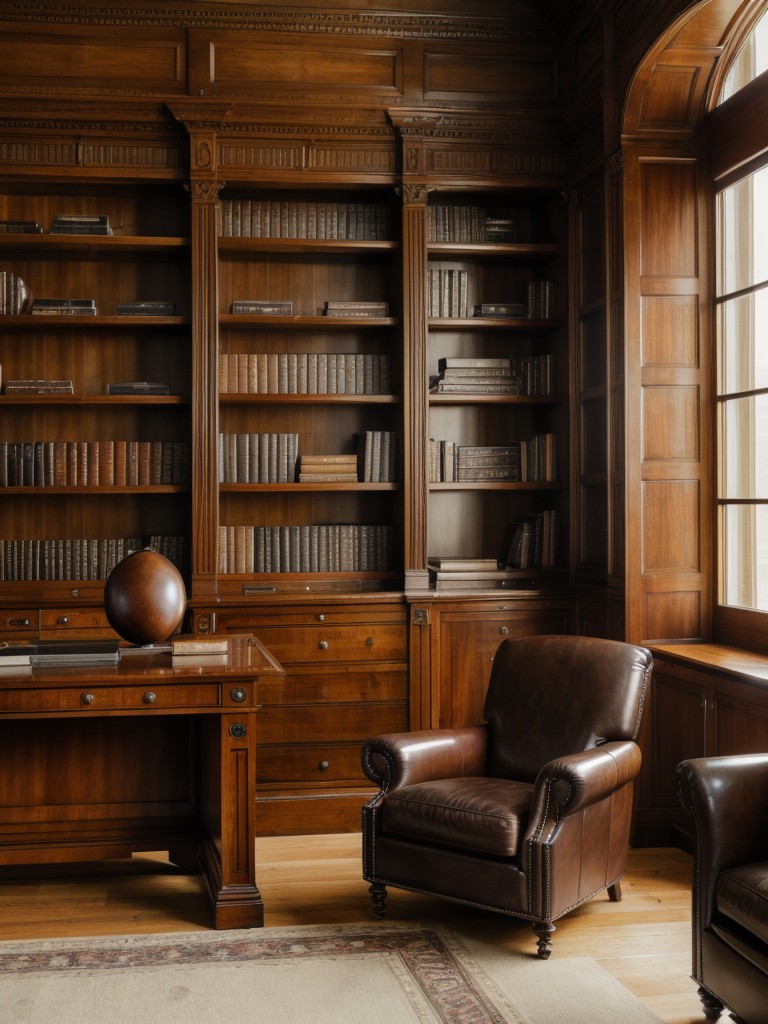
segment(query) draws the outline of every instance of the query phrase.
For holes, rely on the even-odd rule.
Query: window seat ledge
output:
[[[662,659],[701,668],[749,682],[758,682],[768,684],[768,656],[738,648],[712,643],[656,644],[652,643],[647,646],[655,656]]]

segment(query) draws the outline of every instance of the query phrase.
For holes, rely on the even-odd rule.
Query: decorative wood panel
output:
[[[501,102],[517,105],[523,102],[554,103],[557,98],[557,81],[556,65],[552,56],[524,58],[498,53],[479,53],[472,55],[461,53],[427,51],[424,55],[424,99],[428,102],[449,101],[470,101],[474,103]]]
[[[700,341],[698,307],[698,298],[695,294],[687,295],[646,295],[642,297],[642,317],[641,358],[643,367],[655,366],[684,367],[698,368],[700,364]]]
[[[655,592],[646,594],[645,603],[646,630],[649,638],[671,635],[682,638],[693,637],[701,626],[701,602],[699,593],[669,591],[671,592]]]
[[[701,569],[700,554],[700,490],[698,481],[679,480],[659,481],[645,481],[642,490],[643,528],[642,541],[642,569],[644,573],[665,572],[697,572]]]
[[[8,27],[0,31],[0,92],[22,94],[49,94],[83,93],[159,95],[181,94],[186,89],[186,51],[183,33],[179,30],[106,30],[83,26],[60,25],[54,30],[50,27],[27,25],[23,32]]]
[[[644,422],[642,460],[647,461],[687,460],[697,462],[700,456],[700,398],[697,386],[674,385],[646,386],[643,390],[643,418]]]

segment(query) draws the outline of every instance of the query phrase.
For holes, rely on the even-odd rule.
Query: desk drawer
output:
[[[287,665],[308,662],[319,664],[326,662],[362,662],[407,660],[406,627],[398,625],[366,624],[340,626],[324,625],[291,628],[289,627],[258,627],[255,631],[259,639],[282,665]]]
[[[361,768],[361,746],[360,742],[346,743],[329,743],[258,748],[256,770],[258,783],[265,785],[271,784],[332,785],[344,784],[370,785]]]
[[[39,626],[39,608],[22,608],[20,609],[4,609],[0,614],[0,636],[3,640],[20,639],[27,639],[31,634],[36,636]]]
[[[41,638],[65,638],[85,635],[89,636],[97,634],[114,637],[115,635],[108,622],[103,608],[97,607],[85,608],[45,608],[41,610],[40,617]]]
[[[346,705],[315,707],[303,706],[262,708],[257,717],[258,736],[257,741],[258,745],[269,744],[286,745],[294,743],[315,743],[328,741],[349,742],[361,742],[367,738],[382,733],[399,732],[408,730],[408,711],[407,702],[376,705]]]
[[[32,687],[24,689],[0,690],[0,712],[8,714],[18,713],[91,712],[97,714],[104,711],[125,710],[150,712],[154,711],[221,707],[222,701],[221,685],[216,682],[189,685],[181,684],[114,687],[108,686],[89,686],[85,683],[76,688],[53,688]]]

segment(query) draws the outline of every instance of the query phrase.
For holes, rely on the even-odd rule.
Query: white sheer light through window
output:
[[[722,604],[768,612],[768,168],[763,168],[722,191],[718,197],[718,271],[717,275],[718,345],[718,430],[720,537],[720,600]]]
[[[768,10],[759,20],[729,70],[724,83],[718,102],[722,103],[755,78],[768,69]]]

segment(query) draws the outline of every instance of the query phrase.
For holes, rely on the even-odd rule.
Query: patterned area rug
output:
[[[0,1023],[11,1024],[262,1024],[581,1024],[659,1024],[658,1018],[590,959],[543,961],[497,949],[491,941],[457,927],[377,924],[324,926],[83,939],[0,943]]]

